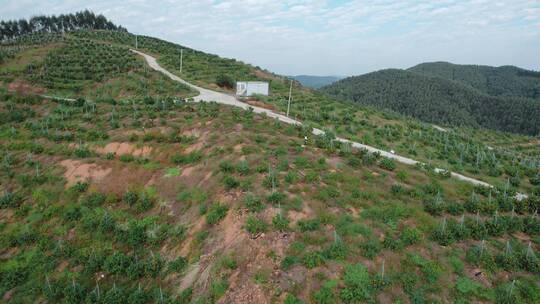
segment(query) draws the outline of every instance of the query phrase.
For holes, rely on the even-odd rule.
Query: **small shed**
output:
[[[269,92],[269,86],[268,82],[254,81],[244,81],[242,82],[237,82],[236,85],[236,95],[245,97],[250,96],[257,95],[255,94],[268,96]]]

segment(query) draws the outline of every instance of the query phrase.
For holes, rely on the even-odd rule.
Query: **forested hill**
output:
[[[296,76],[292,76],[292,78],[298,81],[304,86],[311,88],[317,89],[327,85],[329,85],[343,78],[344,77],[332,76],[322,76],[302,75],[298,75]]]
[[[433,76],[451,80],[470,86],[490,95],[506,97],[522,97],[540,99],[540,72],[526,70],[513,66],[507,66],[497,67],[474,65],[460,65],[444,62],[435,62],[431,63],[422,63],[407,70],[429,76]]]
[[[76,13],[56,16],[55,15],[49,16],[42,15],[33,17],[27,20],[25,19],[6,21],[0,21],[0,41],[16,38],[20,36],[32,33],[60,33],[83,29],[106,30],[115,30],[126,31],[126,29],[113,23],[102,15],[97,15],[92,12],[87,10]]]
[[[321,91],[331,96],[364,104],[393,110],[429,122],[441,124],[479,126],[491,129],[531,135],[540,134],[540,101],[528,98],[490,96],[468,86],[452,81],[438,77],[432,77],[405,70],[389,69],[344,79],[329,86],[323,87]]]

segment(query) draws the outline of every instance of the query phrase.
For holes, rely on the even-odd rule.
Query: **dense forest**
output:
[[[451,80],[467,85],[479,90],[484,93],[491,95],[505,97],[522,97],[540,99],[540,72],[526,70],[513,66],[507,66],[497,67],[474,65],[458,65],[445,62],[436,62],[432,63],[422,63],[407,70],[419,73],[429,76],[433,76]]]
[[[28,20],[24,19],[7,21],[0,21],[0,41],[11,39],[27,34],[39,32],[42,33],[57,33],[68,32],[81,29],[93,29],[126,31],[126,29],[114,24],[101,14],[97,15],[92,12],[86,10],[84,11],[66,15],[62,14],[58,16],[53,15],[49,16],[42,15],[33,17]]]
[[[540,102],[531,98],[505,97],[492,96],[456,82],[436,77],[431,77],[404,70],[390,69],[345,79],[320,89],[325,93],[335,97],[381,108],[390,109],[406,115],[412,116],[428,122],[449,125],[483,127],[496,130],[533,135],[540,134]]]

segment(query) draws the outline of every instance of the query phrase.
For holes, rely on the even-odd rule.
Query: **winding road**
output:
[[[288,124],[301,125],[302,123],[287,116],[279,113],[274,112],[271,110],[247,104],[236,99],[234,96],[200,87],[192,84],[171,73],[159,65],[154,57],[136,50],[131,51],[142,56],[151,68],[164,74],[173,80],[184,84],[198,91],[200,94],[194,98],[194,102],[209,101],[213,101],[222,104],[239,107],[246,110],[252,108],[255,113],[263,113],[270,117],[277,119]],[[349,143],[353,148],[364,149],[372,153],[378,153],[383,156],[397,161],[404,164],[411,165],[415,165],[421,162],[405,157],[401,156],[370,146],[348,140],[337,136],[336,140],[345,143]],[[490,184],[458,173],[451,172],[451,176],[457,179],[476,185],[487,187],[494,187]],[[313,127],[312,133],[315,135],[321,135],[325,132]],[[519,201],[527,197],[527,195],[519,193],[515,196]],[[435,171],[436,173],[447,171],[444,169],[436,168]]]

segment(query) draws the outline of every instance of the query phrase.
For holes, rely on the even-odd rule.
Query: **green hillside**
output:
[[[305,124],[295,127],[260,114],[211,102],[182,102],[197,93],[149,69],[144,60],[129,50],[135,48],[156,57],[162,66],[185,79],[205,87],[231,93],[230,81],[248,79],[269,80],[272,94],[245,100],[278,112],[286,111],[290,79],[232,59],[223,58],[152,37],[134,35],[118,27],[114,30],[74,28],[65,33],[23,33],[0,43],[0,54],[6,54],[0,65],[0,303],[283,303],[287,304],[408,303],[540,303],[540,141],[534,137],[463,126],[440,130],[411,117],[357,103],[341,101],[294,83],[290,115]],[[437,97],[441,90],[470,92],[455,82],[404,71],[387,71],[385,81],[415,85],[422,79],[427,92]],[[336,135],[423,161],[424,165],[408,166],[335,140]],[[449,171],[434,172],[438,166],[492,183],[494,188],[477,187],[450,177]],[[446,111],[459,113],[464,119],[477,119],[452,105]],[[313,126],[326,130],[324,136],[312,136]],[[393,89],[379,80],[371,83],[389,92]],[[52,99],[41,95],[78,97],[74,100]],[[528,194],[528,199],[516,200],[517,191]],[[178,59],[182,49],[184,60],[181,73]]]
[[[499,97],[488,95],[468,86],[438,77],[432,77],[410,71],[391,69],[348,78],[321,89],[321,91],[333,97],[385,109],[390,109],[428,122],[445,125],[481,127],[496,130],[533,135],[540,134],[540,102],[531,98],[505,97]]]
[[[432,63],[422,63],[407,70],[429,76],[433,76],[455,81],[472,87],[480,91],[489,95],[505,97],[522,97],[527,98],[540,99],[540,72],[531,71],[512,66],[495,67],[474,65],[458,65],[445,62],[436,62]]]

